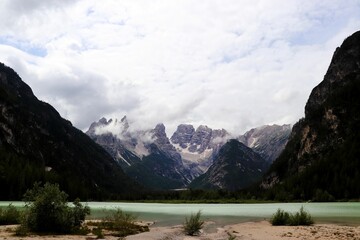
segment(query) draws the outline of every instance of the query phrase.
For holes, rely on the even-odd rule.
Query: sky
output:
[[[234,134],[241,134],[252,128],[267,124],[293,124],[304,115],[304,107],[312,89],[322,81],[335,50],[347,36],[360,29],[360,0],[131,0],[1,0],[0,5],[0,61],[13,68],[30,87],[38,98],[51,104],[65,118],[71,121],[77,128],[86,131],[92,122],[97,121],[102,117],[119,119],[126,115],[132,125],[138,128],[152,128],[158,123],[164,123],[170,135],[181,122],[196,125],[204,124],[212,128],[224,128]]]

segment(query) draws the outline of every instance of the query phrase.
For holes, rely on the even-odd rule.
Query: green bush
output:
[[[274,214],[270,220],[270,223],[275,226],[286,225],[297,226],[301,225],[305,226],[312,225],[314,222],[310,214],[304,210],[303,205],[300,209],[300,211],[295,213],[296,214],[290,214],[280,209],[279,208],[275,214]]]
[[[199,211],[195,214],[191,214],[190,218],[188,219],[187,217],[185,220],[184,226],[184,230],[187,235],[193,236],[199,234],[201,229],[203,228],[204,223],[205,222],[201,220],[201,211]]]
[[[274,214],[270,220],[270,223],[275,226],[288,225],[290,217],[290,215],[289,213],[284,211],[285,210],[278,209],[276,213]]]
[[[11,204],[9,204],[5,209],[1,208],[0,209],[0,225],[4,225],[17,224],[20,222],[20,212]]]
[[[91,212],[88,206],[83,206],[78,199],[73,202],[74,207],[70,207],[67,201],[67,194],[59,189],[58,184],[52,184],[46,183],[42,188],[37,182],[32,189],[27,191],[24,197],[26,204],[26,208],[23,220],[22,225],[31,231],[45,233],[71,233],[78,230],[85,219],[85,216]]]
[[[314,222],[310,214],[304,210],[303,205],[300,209],[300,211],[295,213],[291,215],[289,221],[289,225],[296,226],[303,225],[305,226],[312,225]]]

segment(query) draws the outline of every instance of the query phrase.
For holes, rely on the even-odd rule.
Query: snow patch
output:
[[[172,144],[180,154],[182,158],[182,159],[195,163],[200,163],[206,161],[212,155],[213,151],[213,149],[207,149],[203,152],[202,153],[192,152],[189,151],[189,147],[185,148],[183,148],[178,144]]]
[[[250,148],[254,148],[257,143],[257,142],[259,138],[257,137],[253,137],[255,138],[251,138],[249,145]]]
[[[118,158],[119,158],[125,162],[128,166],[132,166],[131,165],[126,159],[122,157],[122,155],[118,152],[117,154]]]

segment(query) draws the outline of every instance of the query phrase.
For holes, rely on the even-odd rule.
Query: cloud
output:
[[[32,88],[39,98],[50,103],[66,118],[72,121],[74,125],[84,130],[94,121],[104,116],[108,118],[127,116],[136,122],[132,125],[142,128],[154,127],[156,123],[163,122],[170,133],[179,123],[205,124],[215,128],[224,128],[232,132],[241,133],[253,127],[269,123],[293,123],[303,116],[304,106],[312,88],[322,80],[334,51],[348,35],[357,30],[360,22],[360,4],[357,0],[315,1],[258,0],[254,1],[218,0],[200,1],[180,0],[168,1],[164,0],[146,1],[117,0],[37,1],[3,0],[0,4],[0,60],[13,67]]]

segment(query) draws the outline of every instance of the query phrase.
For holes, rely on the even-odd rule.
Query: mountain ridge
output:
[[[45,181],[56,182],[73,197],[91,198],[98,199],[112,195],[134,193],[136,188],[142,189],[126,176],[105,150],[95,143],[81,131],[73,127],[70,121],[63,119],[57,111],[50,105],[37,99],[28,85],[22,81],[18,74],[12,69],[0,63],[0,109],[2,113],[0,117],[0,177],[1,199],[20,199],[25,191],[36,181]]]
[[[219,151],[232,136],[224,129],[213,129],[205,125],[200,125],[195,129],[193,125],[189,124],[180,124],[169,140],[166,133],[164,124],[157,124],[154,129],[144,130],[135,130],[128,122],[126,116],[120,120],[114,119],[108,119],[102,118],[97,122],[93,122],[86,133],[95,141],[104,147],[122,167],[127,174],[137,181],[153,189],[160,189],[183,188],[200,175],[205,173],[214,162],[214,160]],[[272,155],[279,152],[287,138],[288,125],[279,126],[273,125],[252,129],[252,133],[256,132],[260,148],[259,154]],[[265,145],[266,139],[271,139],[277,144],[269,145]],[[280,132],[272,138],[270,135],[278,132]],[[265,154],[268,150],[270,154]]]
[[[336,49],[332,58],[331,62],[322,82],[317,85],[312,91],[305,107],[305,118],[299,120],[293,127],[288,143],[279,158],[273,164],[260,187],[268,189],[268,198],[283,199],[286,195],[287,199],[312,199],[319,200],[360,198],[360,190],[358,186],[360,179],[360,151],[360,136],[357,130],[360,129],[360,101],[359,97],[360,87],[360,30],[345,39],[341,46]]]
[[[190,184],[190,188],[211,189],[224,189],[232,191],[239,190],[250,186],[260,180],[263,174],[268,168],[268,163],[257,153],[242,143],[235,139],[231,139],[225,144],[220,149],[208,171],[197,178]]]

